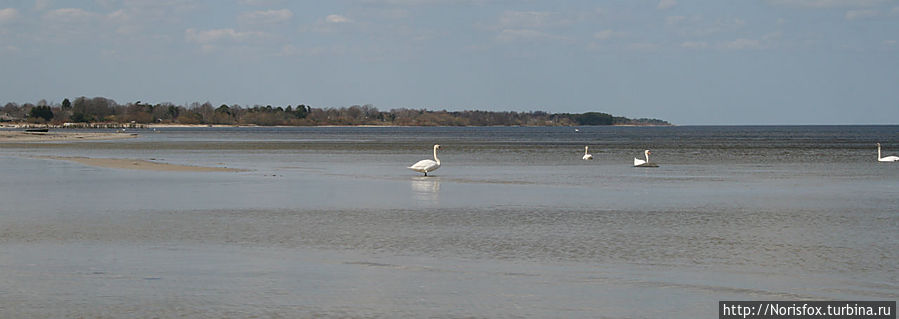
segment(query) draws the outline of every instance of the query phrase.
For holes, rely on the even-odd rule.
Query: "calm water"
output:
[[[138,139],[63,143],[0,144],[0,317],[32,318],[59,317],[386,317],[584,317],[715,317],[718,300],[897,300],[899,290],[899,163],[877,163],[875,142],[882,142],[885,155],[899,155],[899,126],[840,126],[832,127],[581,127],[577,134],[572,128],[231,128],[138,130]],[[30,158],[41,155],[134,158],[180,164],[244,168],[250,171],[237,173],[153,172],[92,167],[70,162]],[[404,167],[429,157],[434,143],[440,143],[443,167],[424,178]],[[630,164],[648,148],[660,169],[637,169]],[[583,145],[589,145],[594,161],[582,161]]]

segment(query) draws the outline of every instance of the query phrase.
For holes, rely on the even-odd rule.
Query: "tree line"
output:
[[[268,126],[369,125],[424,126],[560,126],[583,125],[671,125],[666,121],[655,119],[632,119],[599,112],[575,113],[550,113],[542,111],[521,112],[507,111],[480,111],[476,110],[458,111],[395,108],[388,111],[382,111],[371,105],[355,105],[347,107],[313,107],[303,104],[282,106],[262,105],[247,106],[222,104],[216,107],[210,102],[201,103],[195,102],[188,105],[176,105],[172,103],[149,104],[140,101],[120,104],[111,99],[100,97],[79,97],[71,101],[67,98],[58,104],[51,104],[45,100],[26,104],[7,103],[0,110],[0,121],[26,122],[40,124],[61,125],[65,123],[107,123],[257,125]]]

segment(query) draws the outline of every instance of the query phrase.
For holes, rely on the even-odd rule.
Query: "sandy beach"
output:
[[[12,131],[0,131],[0,142],[36,142],[59,141],[94,140],[105,140],[122,139],[135,138],[139,134],[131,133],[110,133],[88,132],[34,132]]]
[[[68,157],[58,156],[39,156],[34,158],[70,161],[86,165],[109,168],[160,171],[191,172],[241,172],[246,170],[223,167],[214,167],[192,166],[154,162],[145,160],[133,159],[109,158]]]
[[[63,156],[36,156],[32,158],[70,161],[92,166],[110,168],[156,171],[199,172],[239,172],[247,170],[222,167],[191,166],[156,162],[147,160],[120,158],[67,157]],[[135,138],[139,135],[134,133],[102,132],[35,132],[7,131],[0,133],[0,143],[39,142],[73,141],[88,140],[111,140]]]

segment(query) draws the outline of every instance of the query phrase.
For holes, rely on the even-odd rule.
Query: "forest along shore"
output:
[[[542,111],[495,111],[473,110],[456,111],[398,108],[382,111],[372,105],[355,105],[347,107],[313,107],[302,104],[285,106],[221,104],[218,108],[209,102],[201,104],[196,102],[189,105],[177,105],[170,103],[151,104],[139,101],[131,103],[121,104],[103,97],[79,97],[71,101],[67,98],[60,104],[54,104],[41,100],[36,104],[26,103],[22,105],[11,102],[0,108],[0,121],[38,124],[67,125],[79,125],[99,123],[110,123],[121,126],[155,124],[187,124],[316,126],[327,125],[386,125],[409,126],[558,126],[593,125],[671,125],[667,121],[648,118],[629,118],[601,112],[571,113],[553,113]]]

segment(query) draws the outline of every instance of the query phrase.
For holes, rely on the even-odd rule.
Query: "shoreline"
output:
[[[5,142],[9,142],[13,143],[20,142],[42,142],[65,141],[100,140],[115,140],[122,139],[135,138],[139,135],[135,133],[128,133],[112,132],[108,133],[92,132],[34,132],[12,131],[0,131],[0,143]]]
[[[677,126],[672,124],[668,125],[617,124],[611,125],[464,125],[460,126],[452,125],[380,125],[372,124],[350,125],[334,125],[330,124],[320,125],[263,125],[247,124],[243,125],[233,124],[141,124],[115,123],[93,123],[82,126],[48,125],[40,125],[16,123],[17,124],[0,124],[0,129],[11,129],[42,128],[74,130],[79,129],[142,129],[165,128],[215,128],[258,127],[281,128],[306,127],[336,127],[340,128],[355,127],[382,127],[387,128],[410,127],[573,127],[672,127]]]

